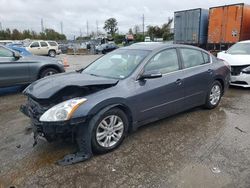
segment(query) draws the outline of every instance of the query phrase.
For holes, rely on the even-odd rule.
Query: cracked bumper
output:
[[[241,73],[240,75],[234,76],[232,75],[231,77],[231,81],[230,85],[243,87],[248,88],[250,88],[250,74]]]
[[[80,118],[72,119],[68,121],[58,122],[41,122],[38,120],[32,117],[32,114],[29,113],[27,108],[24,104],[20,107],[20,111],[31,119],[31,124],[35,137],[36,135],[40,136],[45,137],[49,142],[57,140],[59,138],[73,136],[76,131],[76,130],[79,125],[84,126],[85,123],[86,125],[86,118]]]

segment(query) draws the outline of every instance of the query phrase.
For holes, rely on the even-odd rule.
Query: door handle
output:
[[[178,85],[181,85],[182,83],[182,79],[178,79],[174,82]]]
[[[209,74],[213,74],[213,70],[212,69],[208,69],[207,71]]]

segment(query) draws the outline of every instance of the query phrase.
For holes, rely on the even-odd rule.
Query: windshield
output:
[[[151,51],[141,50],[133,50],[121,49],[112,52],[104,56],[97,60],[86,68],[83,72],[89,74],[102,77],[106,77],[110,78],[121,79],[128,77],[142,61],[150,52]]]
[[[234,45],[230,48],[229,49],[227,52],[228,54],[232,54],[245,55],[250,55],[250,43],[238,43]]]

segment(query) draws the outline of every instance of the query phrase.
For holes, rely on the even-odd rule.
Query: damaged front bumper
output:
[[[80,118],[72,119],[68,121],[58,122],[41,122],[37,119],[33,117],[32,113],[30,113],[28,106],[24,105],[21,105],[20,110],[20,111],[31,119],[31,124],[34,135],[35,143],[38,137],[42,137],[46,138],[47,141],[50,142],[54,141],[60,138],[72,137],[74,140],[74,136],[77,130],[78,126],[83,126],[86,122],[86,118]]]
[[[231,81],[230,85],[243,87],[248,88],[250,88],[250,74],[242,73],[238,74],[240,75],[231,75]]]

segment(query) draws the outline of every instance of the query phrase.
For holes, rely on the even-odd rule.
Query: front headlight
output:
[[[250,74],[250,66],[247,67],[242,70],[243,73]]]
[[[48,110],[40,117],[40,121],[43,122],[50,122],[65,121],[70,119],[75,111],[77,110],[80,105],[84,103],[84,102],[88,100],[84,98],[78,99],[80,98],[76,98],[74,99],[68,100],[58,104],[54,106]]]

